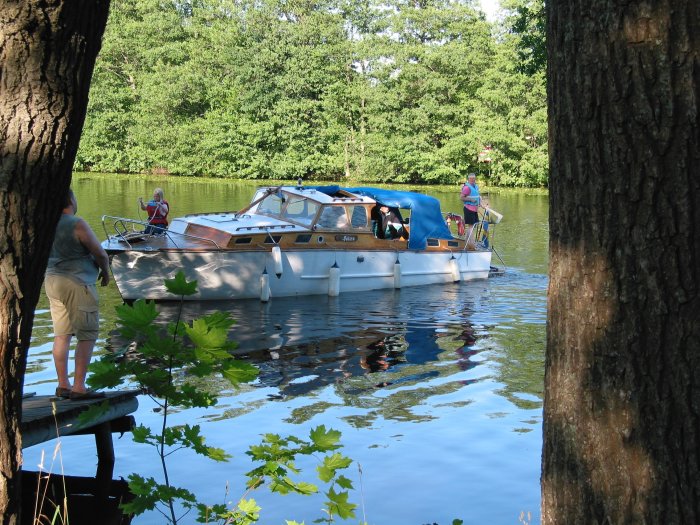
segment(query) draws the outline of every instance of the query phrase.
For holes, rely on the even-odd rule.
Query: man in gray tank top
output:
[[[54,330],[53,356],[58,378],[57,397],[73,399],[85,399],[104,397],[103,393],[87,389],[85,379],[99,330],[98,296],[95,284],[99,276],[101,286],[106,286],[110,278],[108,256],[91,228],[83,219],[76,216],[78,202],[70,189],[58,224],[45,275],[45,288],[49,301]],[[75,363],[72,386],[68,374],[68,357],[72,335],[76,335]]]

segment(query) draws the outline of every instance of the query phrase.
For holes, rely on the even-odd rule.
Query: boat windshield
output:
[[[268,195],[261,201],[258,204],[256,212],[259,213],[272,216],[279,217],[281,212],[284,200],[280,191],[276,193],[272,193]]]
[[[316,216],[319,208],[319,204],[302,196],[292,195],[280,192],[276,192],[268,195],[258,203],[256,213],[265,215],[287,221],[299,223],[305,226],[310,226]]]
[[[286,204],[281,215],[282,219],[300,223],[306,226],[310,226],[317,213],[319,207],[318,203],[300,196],[288,195]]]

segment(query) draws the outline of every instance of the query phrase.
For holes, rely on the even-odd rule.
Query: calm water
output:
[[[188,313],[193,316],[215,309],[230,311],[238,322],[231,337],[240,343],[238,352],[260,368],[259,380],[236,391],[215,379],[209,383],[220,392],[218,407],[177,412],[170,423],[200,423],[208,444],[222,448],[235,457],[229,463],[215,463],[182,451],[170,457],[171,481],[196,493],[201,501],[219,503],[234,500],[244,493],[245,473],[253,467],[244,452],[266,432],[307,437],[310,429],[322,424],[342,431],[343,452],[357,462],[347,474],[356,484],[350,500],[358,505],[357,519],[338,523],[357,523],[365,517],[370,525],[447,524],[458,517],[468,524],[518,524],[521,511],[533,514],[530,523],[539,523],[539,478],[541,447],[541,417],[546,308],[547,197],[519,194],[491,195],[491,206],[506,216],[496,232],[495,245],[509,269],[505,276],[481,282],[310,298],[190,305]],[[128,178],[78,177],[73,186],[79,201],[80,213],[104,239],[100,216],[104,214],[138,216],[138,196],[149,197],[155,185],[163,187],[174,214],[240,209],[251,198],[253,184]],[[44,296],[37,311],[24,391],[52,394],[56,379],[51,359],[51,322]],[[262,508],[260,524],[283,524],[286,518],[311,523],[321,516],[322,498],[272,495],[260,489],[252,495]],[[150,447],[133,444],[129,435],[115,441],[115,478],[134,472],[160,479],[157,457]],[[66,474],[94,476],[96,460],[94,441],[89,435],[65,438],[62,451]],[[120,343],[114,335],[114,307],[121,302],[114,284],[101,291],[102,328],[97,353]],[[136,422],[156,428],[160,420],[150,399],[141,395]],[[43,451],[53,454],[54,442],[25,449],[25,468],[34,469]],[[459,211],[458,187],[451,193],[435,193],[446,210]],[[133,520],[140,525],[164,523],[161,515],[154,511]],[[310,461],[299,465],[313,483],[316,463]],[[161,306],[164,318],[170,314],[169,306]]]

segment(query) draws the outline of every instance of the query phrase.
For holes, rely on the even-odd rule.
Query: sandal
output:
[[[85,392],[81,392],[71,391],[70,394],[70,400],[83,400],[105,398],[105,393],[90,389]]]
[[[59,398],[66,399],[70,398],[72,392],[70,388],[58,387],[57,387],[55,391],[55,397]]]

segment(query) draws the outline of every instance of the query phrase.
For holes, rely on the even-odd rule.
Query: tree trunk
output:
[[[35,309],[40,292],[48,256],[65,193],[70,184],[72,168],[84,120],[92,71],[106,23],[109,0],[0,0],[0,512],[3,524],[18,523],[19,505],[19,471],[21,463],[21,438],[19,432],[24,374]]]
[[[548,0],[548,85],[550,165],[550,273],[545,386],[542,506],[543,524],[684,524],[700,523],[700,354],[700,152],[698,135],[700,4],[697,0],[670,0],[641,2]]]

